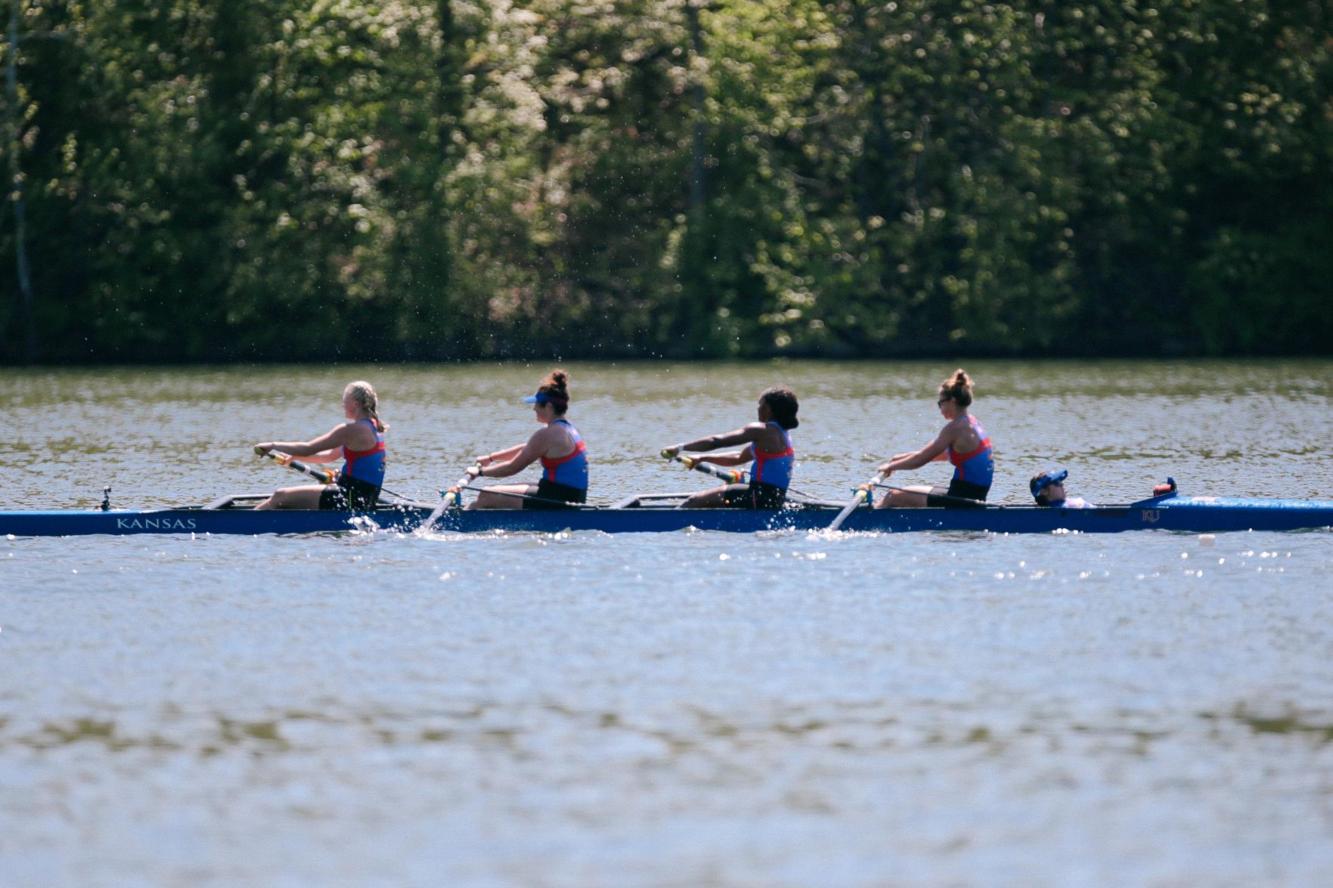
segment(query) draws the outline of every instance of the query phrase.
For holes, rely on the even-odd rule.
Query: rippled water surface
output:
[[[1318,885],[1333,869],[1333,531],[1285,533],[1004,536],[969,534],[715,534],[500,536],[149,537],[0,540],[0,885],[898,885]],[[338,422],[341,385],[362,376],[377,384],[391,429],[390,488],[419,498],[456,479],[472,454],[519,442],[535,426],[521,403],[546,367],[509,366],[1,372],[0,406],[10,421],[0,448],[0,509],[91,507],[110,483],[117,507],[176,505],[291,483],[295,477],[248,454],[253,440],[311,437]],[[1106,503],[1140,498],[1168,474],[1190,493],[1328,497],[1333,490],[1333,361],[1243,363],[976,363],[979,415],[997,445],[996,501],[1023,502],[1029,475],[1054,463],[1070,468],[1070,491]],[[838,499],[883,456],[924,444],[938,428],[934,386],[953,367],[933,364],[574,365],[574,418],[594,453],[594,498],[697,488],[705,481],[652,456],[662,445],[747,422],[763,387],[786,380],[802,398],[797,488]],[[939,464],[898,481],[928,483],[948,477]]]

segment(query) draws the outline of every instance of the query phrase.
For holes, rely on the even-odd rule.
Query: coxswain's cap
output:
[[[1030,489],[1031,493],[1034,498],[1038,497],[1045,488],[1053,484],[1061,483],[1068,477],[1068,471],[1064,469],[1046,471],[1030,480]]]

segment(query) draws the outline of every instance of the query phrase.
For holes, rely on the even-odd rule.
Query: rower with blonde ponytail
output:
[[[351,397],[366,415],[371,419],[377,430],[382,433],[387,431],[389,427],[377,415],[378,400],[375,390],[369,382],[357,380],[348,384],[344,391],[344,397]]]
[[[256,509],[291,509],[366,510],[375,508],[382,487],[386,465],[385,433],[389,426],[379,418],[377,393],[369,382],[359,380],[349,383],[344,389],[342,401],[346,421],[323,435],[310,441],[262,442],[253,446],[260,455],[273,451],[301,457],[310,462],[325,463],[343,459],[343,467],[333,484],[282,488],[258,505]]]

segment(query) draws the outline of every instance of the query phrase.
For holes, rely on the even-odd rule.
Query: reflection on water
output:
[[[156,884],[658,885],[1109,884],[1321,884],[1333,868],[1331,643],[1333,531],[1299,533],[1010,537],[981,534],[668,534],[621,538],[595,534],[0,540],[0,882],[14,886]],[[455,478],[470,455],[520,440],[533,427],[521,397],[546,368],[282,368],[280,385],[249,369],[16,373],[0,398],[23,433],[0,445],[0,493],[9,507],[93,505],[109,480],[118,506],[196,502],[291,481],[247,452],[251,440],[312,435],[335,423],[342,383],[364,375],[379,386],[391,428],[391,486],[423,496]],[[1333,467],[1315,451],[1333,432],[1328,361],[1246,364],[975,364],[979,413],[998,445],[997,500],[1022,501],[1030,473],[1055,461],[1070,467],[1073,492],[1104,502],[1141,495],[1169,473],[1191,492],[1309,496],[1333,491]],[[707,483],[654,457],[660,445],[748,421],[756,392],[781,378],[801,393],[799,486],[839,498],[877,457],[924,443],[937,429],[933,385],[953,367],[924,364],[643,365],[574,367],[575,418],[590,443],[599,498]],[[916,481],[938,480],[948,469],[932,465]]]
[[[617,742],[634,744],[646,758],[676,759],[711,747],[730,756],[775,742],[870,754],[890,749],[982,745],[996,755],[1018,746],[1033,735],[1078,735],[1138,756],[1147,755],[1153,742],[1173,739],[1178,731],[1206,730],[1211,741],[1219,742],[1238,725],[1256,734],[1290,735],[1307,739],[1313,749],[1333,742],[1333,723],[1326,712],[1253,714],[1242,703],[1226,713],[1199,712],[1192,717],[1200,723],[1154,730],[1144,725],[1160,723],[1154,714],[1119,711],[1108,725],[1054,724],[1046,717],[1029,724],[977,725],[938,715],[939,725],[913,723],[871,707],[855,704],[779,710],[760,722],[737,722],[731,714],[686,709],[677,725],[658,725],[627,720],[616,711],[574,711],[561,704],[545,704],[517,719],[511,707],[475,706],[471,712],[351,713],[340,715],[290,711],[266,720],[247,721],[214,715],[211,729],[183,726],[187,733],[173,737],[154,732],[137,737],[111,721],[83,717],[64,723],[47,723],[31,735],[0,734],[5,744],[39,750],[86,742],[107,753],[148,750],[206,756],[242,749],[252,756],[298,753],[321,756],[339,748],[431,744],[500,748],[513,755],[528,746],[535,755],[546,747],[540,736],[556,725],[561,733],[584,734],[599,745],[612,735],[621,735]],[[180,715],[163,717],[160,727],[175,728]],[[511,727],[497,726],[497,719],[515,721]]]

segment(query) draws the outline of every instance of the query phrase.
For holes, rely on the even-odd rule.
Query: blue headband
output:
[[[524,398],[523,402],[528,404],[543,405],[550,403],[568,403],[568,398],[539,390],[534,394]]]

